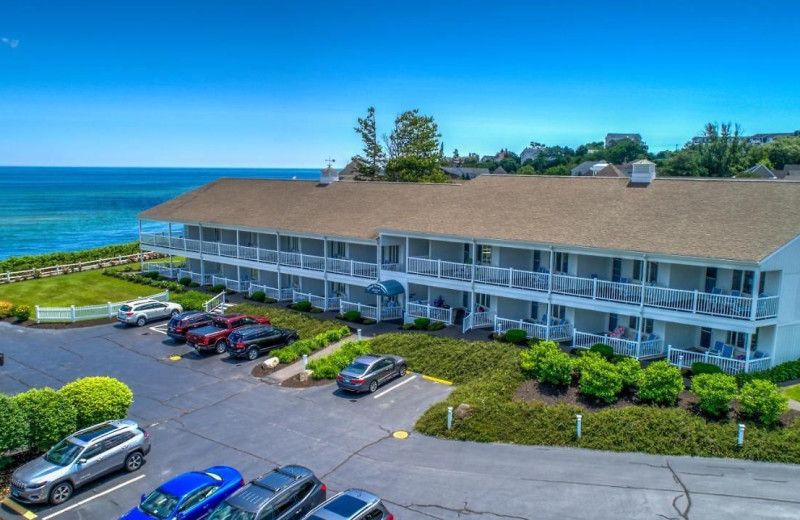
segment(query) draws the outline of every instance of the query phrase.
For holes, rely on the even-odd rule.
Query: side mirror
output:
[[[87,463],[87,459],[85,458],[80,458],[79,460],[78,458],[77,464],[81,465]]]
[[[142,494],[140,498],[140,503],[146,501],[144,500],[148,497],[147,496],[146,494]]]

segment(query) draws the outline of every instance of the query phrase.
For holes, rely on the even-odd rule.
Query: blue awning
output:
[[[365,293],[385,296],[391,296],[405,293],[404,289],[401,283],[395,280],[386,280],[370,284],[365,288]]]

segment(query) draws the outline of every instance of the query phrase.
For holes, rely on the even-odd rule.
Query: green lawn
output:
[[[0,285],[0,300],[20,304],[47,306],[53,307],[75,305],[94,305],[109,302],[118,302],[162,292],[161,289],[139,285],[109,276],[104,276],[101,269]]]
[[[800,401],[800,385],[796,385],[786,388],[783,392],[791,399],[796,401]]]

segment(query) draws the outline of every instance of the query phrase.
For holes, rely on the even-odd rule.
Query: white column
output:
[[[236,231],[236,258],[240,258],[239,246],[240,248],[240,231],[238,228]]]
[[[641,284],[640,307],[640,317],[641,315],[641,310],[644,306],[645,297],[646,283],[648,268],[648,262],[646,254],[643,258],[641,278]]]
[[[410,237],[406,236],[405,251],[405,262],[404,269],[407,273],[408,266],[409,250],[409,238]]]
[[[745,372],[749,372],[749,366],[751,346],[754,333],[751,332],[747,334],[747,340],[745,346]]]
[[[760,270],[756,268],[753,272],[753,279],[752,296],[750,318],[751,321],[755,321],[757,317],[758,299],[759,293],[760,295],[759,286]]]

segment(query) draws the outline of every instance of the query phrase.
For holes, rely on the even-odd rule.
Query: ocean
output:
[[[139,223],[136,215],[142,211],[221,177],[271,178],[276,179],[318,179],[320,169],[217,169],[195,168],[110,168],[0,167],[0,260],[13,256],[31,255],[61,251],[73,251],[138,240]],[[160,230],[157,224],[150,224],[145,230]]]

